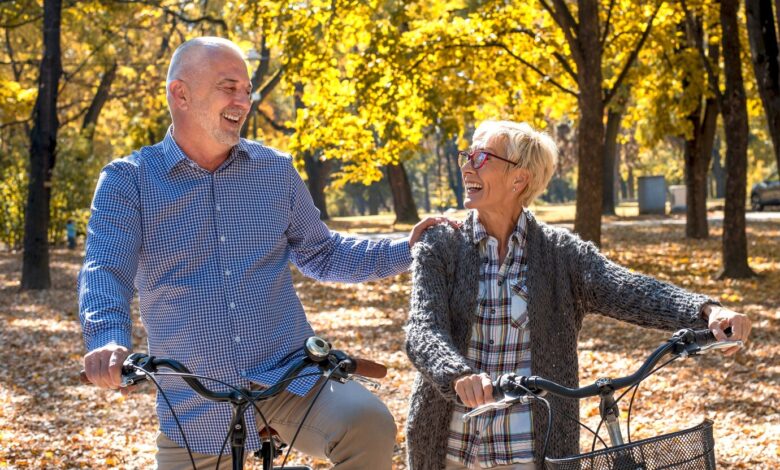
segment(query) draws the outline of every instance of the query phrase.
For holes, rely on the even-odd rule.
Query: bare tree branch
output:
[[[611,21],[612,12],[615,4],[615,0],[610,0],[610,3],[608,7],[607,13],[607,17],[605,22],[601,40],[602,47],[605,44],[607,36],[608,35]]]
[[[295,133],[295,129],[284,125],[277,122],[262,109],[258,107],[257,113],[263,117],[269,124],[273,128],[278,131],[282,132],[286,135],[291,135]]]
[[[717,97],[719,103],[723,103],[724,97],[720,89],[718,79],[705,53],[703,42],[703,38],[696,35],[694,35],[697,48],[704,67],[707,73],[710,87]],[[688,8],[686,0],[681,0],[680,3],[685,14],[688,26],[691,30],[695,29],[695,21],[693,16]]]
[[[583,65],[584,58],[580,49],[579,40],[579,26],[563,0],[552,0],[556,8],[554,8],[545,0],[539,0],[543,7],[561,28],[567,40],[573,57],[579,68]]]
[[[555,59],[559,62],[564,70],[577,82],[577,73],[566,58],[560,53],[556,51],[552,54]],[[522,27],[516,27],[509,31],[524,34],[536,40],[540,36],[534,32],[526,28]],[[547,40],[541,39],[542,43],[545,45],[551,45]]]
[[[604,105],[606,106],[616,94],[636,59],[651,31],[655,17],[656,17],[664,1],[659,1],[656,5],[656,7],[648,21],[644,31],[640,39],[637,43],[635,47],[631,52],[627,61],[620,73],[612,88],[605,94]]]
[[[173,16],[186,23],[191,24],[199,24],[204,22],[220,26],[226,31],[228,27],[223,19],[214,17],[209,15],[204,15],[196,18],[192,18],[161,4],[161,2],[157,2],[150,0],[111,0],[115,3],[126,4],[140,4],[158,8],[167,14]]]

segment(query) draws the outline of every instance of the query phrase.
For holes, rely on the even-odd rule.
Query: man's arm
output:
[[[382,278],[398,274],[407,270],[411,264],[410,248],[426,228],[448,219],[442,218],[427,218],[416,225],[412,231],[410,237],[396,240],[384,239],[375,241],[345,235],[330,231],[319,217],[320,213],[313,202],[307,188],[297,172],[290,163],[288,167],[289,176],[291,213],[290,224],[286,232],[293,263],[306,275],[316,279],[329,281],[358,282]]]
[[[121,366],[131,347],[132,320],[130,314],[130,304],[133,294],[133,284],[141,242],[141,224],[138,192],[131,173],[133,168],[125,162],[116,162],[107,166],[100,175],[91,208],[91,216],[88,224],[85,261],[78,280],[79,311],[87,353],[84,357],[84,367],[90,382],[102,387],[115,388],[119,387]]]

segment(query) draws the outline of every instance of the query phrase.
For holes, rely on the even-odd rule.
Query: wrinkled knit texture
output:
[[[552,227],[540,222],[528,211],[527,253],[532,374],[572,387],[578,387],[578,366],[577,343],[584,316],[589,313],[596,313],[642,326],[672,331],[681,328],[706,328],[707,324],[700,316],[701,306],[713,300],[640,274],[636,274],[606,259],[592,243],[583,241],[567,230]],[[467,349],[477,305],[479,270],[478,246],[473,243],[473,210],[459,230],[444,224],[428,229],[413,249],[413,285],[410,316],[406,329],[406,352],[418,371],[413,387],[407,424],[408,469],[413,470],[435,470],[444,468],[449,423],[457,396],[452,386],[454,379],[473,372],[464,359]],[[578,401],[548,394],[547,398],[554,412],[547,457],[563,457],[579,453],[579,431],[577,423],[562,416],[579,416]],[[532,402],[534,449],[537,469],[544,468],[538,461],[547,429],[547,410],[541,403]]]

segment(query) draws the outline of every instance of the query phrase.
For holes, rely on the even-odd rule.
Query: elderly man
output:
[[[108,164],[100,176],[93,201],[84,265],[79,277],[80,314],[87,351],[83,362],[89,380],[103,388],[119,388],[121,364],[131,349],[130,301],[136,288],[151,355],[177,359],[196,372],[240,387],[267,386],[279,379],[289,359],[313,332],[292,284],[289,260],[308,276],[322,280],[357,282],[395,275],[408,269],[411,262],[410,247],[423,230],[440,220],[427,219],[416,226],[407,240],[368,242],[328,231],[288,155],[240,137],[240,130],[250,108],[251,84],[241,50],[229,40],[203,37],[185,42],[174,52],[167,77],[167,98],[173,123],[163,141]],[[332,383],[319,397],[294,446],[309,455],[329,458],[337,469],[390,469],[396,429],[392,415],[378,399],[360,385]],[[213,468],[230,421],[230,408],[203,400],[180,381],[169,380],[162,384],[179,418],[199,468]],[[313,396],[317,377],[300,378],[277,398],[262,403],[262,412],[281,437],[289,442]],[[166,403],[159,401],[158,469],[192,468],[183,438]],[[247,450],[260,447],[256,422],[249,422]],[[227,469],[230,458],[220,460]]]

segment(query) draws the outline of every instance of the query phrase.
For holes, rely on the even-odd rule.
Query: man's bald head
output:
[[[174,80],[191,78],[198,70],[202,70],[210,57],[217,53],[232,52],[243,59],[244,55],[240,48],[233,42],[223,38],[215,37],[199,37],[187,41],[180,45],[175,51],[173,55],[169,66],[166,83],[168,86]]]

